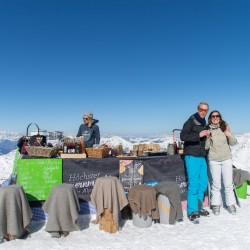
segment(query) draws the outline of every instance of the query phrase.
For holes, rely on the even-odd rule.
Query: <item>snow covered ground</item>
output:
[[[139,228],[134,226],[131,220],[126,221],[125,223],[117,233],[112,234],[99,230],[99,226],[90,222],[95,217],[88,215],[84,215],[80,216],[81,231],[73,232],[68,236],[57,239],[50,236],[50,234],[44,231],[46,221],[32,222],[31,234],[26,240],[16,240],[8,242],[4,241],[0,241],[0,249],[30,249],[34,250],[45,249],[104,249],[134,249],[138,250],[145,249],[207,249],[211,250],[216,249],[238,249],[242,250],[246,249],[250,249],[250,225],[249,221],[250,209],[249,189],[247,199],[240,199],[241,207],[237,207],[237,215],[230,215],[224,207],[218,217],[212,214],[207,218],[202,217],[199,224],[194,224],[187,219],[185,210],[184,212],[184,220],[173,225],[154,224],[148,228]],[[238,136],[237,137],[239,143],[232,148],[234,165],[245,170],[250,171],[250,133]],[[0,183],[10,175],[13,163],[15,152],[13,151],[8,154],[0,156]]]
[[[250,198],[241,201],[241,208],[237,207],[237,215],[231,215],[223,208],[221,214],[217,217],[213,215],[207,218],[201,218],[199,224],[193,224],[185,216],[184,221],[173,225],[154,224],[148,228],[138,228],[134,226],[131,220],[126,221],[125,225],[116,233],[112,234],[99,230],[99,226],[91,223],[87,216],[81,216],[80,220],[82,227],[81,231],[70,233],[68,237],[62,237],[58,239],[50,237],[50,234],[44,231],[45,226],[44,221],[40,222],[32,223],[32,234],[26,239],[0,243],[0,249],[21,249],[25,250],[64,249],[70,249],[74,250],[79,249],[134,249],[138,250],[147,249],[210,249],[208,250],[223,249],[240,250],[249,249],[250,241],[250,225],[249,221],[250,207]]]

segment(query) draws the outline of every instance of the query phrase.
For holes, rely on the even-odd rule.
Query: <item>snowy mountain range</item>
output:
[[[161,150],[165,150],[167,149],[167,145],[172,142],[172,136],[152,137],[124,137],[114,136],[111,136],[107,137],[102,137],[100,142],[101,146],[102,144],[106,144],[111,147],[114,148],[116,147],[120,144],[122,144],[124,151],[128,152],[133,149],[133,145],[135,144],[139,144],[156,143],[160,145]],[[6,154],[10,152],[15,149],[16,149],[16,145],[19,138],[23,136],[23,134],[15,132],[0,131],[0,155],[2,154]],[[72,135],[68,135],[66,136],[72,137]]]
[[[19,133],[13,132],[0,131],[0,180],[3,180],[7,178],[11,172],[11,170],[14,160],[16,146],[18,139],[23,135]],[[155,143],[159,144],[162,151],[166,151],[168,144],[173,142],[172,136],[156,137],[127,137],[111,136],[109,137],[102,137],[100,143],[101,144],[106,144],[112,148],[116,147],[120,144],[122,144],[124,151],[128,152],[133,149],[133,144],[138,144]],[[241,135],[236,135],[236,137],[238,142],[235,146],[231,147],[232,152],[233,156],[233,163],[237,168],[246,170],[250,172],[250,133],[246,133]]]
[[[16,145],[18,140],[22,135],[21,133],[16,132],[0,131],[0,155],[5,154],[7,154],[13,150],[16,149]]]

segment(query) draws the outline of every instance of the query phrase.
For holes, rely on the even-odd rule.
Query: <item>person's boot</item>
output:
[[[212,205],[212,210],[214,215],[216,215],[216,216],[220,214],[220,206],[218,205],[214,205],[213,207]]]
[[[227,207],[228,211],[230,214],[235,215],[236,213],[236,209],[235,205],[232,205]]]
[[[200,216],[209,216],[210,213],[206,210],[203,208],[198,211],[198,212]]]
[[[193,221],[199,218],[200,216],[197,212],[193,212],[189,215],[188,214],[188,218],[191,220],[189,221]]]
[[[206,210],[203,208],[203,204],[199,199],[198,202],[198,212],[200,216],[209,216],[210,213]]]

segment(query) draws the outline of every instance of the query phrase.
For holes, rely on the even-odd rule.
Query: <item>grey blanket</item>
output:
[[[29,231],[29,227],[31,220],[32,216],[32,212],[31,210],[25,194],[22,186],[16,185],[11,185],[9,186],[0,188],[0,239],[2,239],[7,233],[12,235],[17,238],[21,238],[26,235],[27,231]]]
[[[250,183],[250,173],[247,171],[235,168],[233,168],[233,180],[236,186],[241,186],[246,180],[249,186]]]
[[[79,203],[75,188],[73,185],[65,183],[56,186],[52,189],[47,199],[43,205],[43,210],[48,214],[48,218],[46,226],[44,231],[51,232],[55,232],[66,231],[68,232],[80,230],[79,222],[78,221],[78,217],[80,209]]]
[[[156,191],[157,195],[161,194],[167,196],[169,200],[170,204],[170,211],[169,220],[169,224],[173,224],[177,221],[183,219],[183,214],[181,202],[180,190],[178,185],[176,182],[170,181],[163,181],[154,186]]]

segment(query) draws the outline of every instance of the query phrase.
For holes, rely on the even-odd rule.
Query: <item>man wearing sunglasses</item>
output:
[[[85,148],[93,147],[94,144],[99,144],[100,142],[100,135],[99,126],[95,123],[97,123],[100,121],[93,118],[93,114],[90,110],[89,112],[86,112],[83,117],[83,124],[80,125],[77,135],[77,137],[82,136],[84,136],[84,144]]]
[[[180,134],[180,138],[184,143],[184,152],[185,162],[187,173],[188,182],[187,203],[187,213],[188,217],[192,222],[201,216],[208,216],[209,212],[203,208],[204,195],[208,185],[207,165],[206,158],[207,153],[205,149],[205,144],[206,138],[210,133],[207,126],[205,118],[209,109],[209,105],[205,102],[200,102],[197,108],[197,112],[190,116],[188,120],[184,124],[182,130]]]

